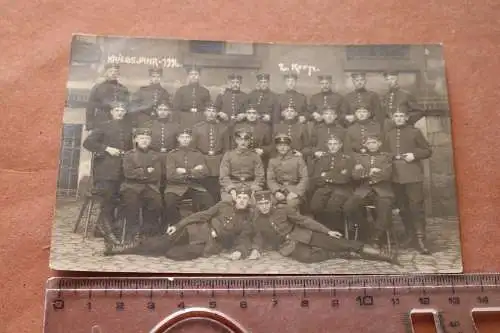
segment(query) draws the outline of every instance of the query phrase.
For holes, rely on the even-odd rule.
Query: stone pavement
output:
[[[399,257],[402,267],[397,266],[382,262],[370,261],[354,258],[337,258],[319,263],[309,264],[300,263],[273,252],[266,253],[258,260],[246,260],[232,261],[220,256],[216,256],[184,262],[176,262],[163,257],[147,257],[135,255],[123,255],[107,257],[101,255],[104,248],[102,238],[91,238],[84,240],[81,234],[73,234],[72,229],[80,207],[80,203],[65,203],[58,205],[55,215],[55,220],[52,237],[50,264],[52,269],[61,270],[95,271],[110,272],[123,272],[200,273],[251,274],[389,274],[412,273],[457,273],[462,271],[462,266],[458,220],[454,218],[434,218],[428,220],[428,240],[429,248],[433,252],[433,256],[424,256],[411,249],[399,249]]]

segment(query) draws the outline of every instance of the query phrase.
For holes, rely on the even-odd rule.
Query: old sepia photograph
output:
[[[63,115],[57,195],[51,249],[51,268],[57,270],[115,272],[247,274],[351,274],[462,273],[460,234],[454,173],[451,122],[442,45],[310,45],[81,35],[72,36],[66,102]]]

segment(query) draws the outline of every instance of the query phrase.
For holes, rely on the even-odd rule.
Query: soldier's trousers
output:
[[[161,233],[163,230],[161,229],[160,218],[162,207],[162,198],[160,193],[150,188],[145,187],[142,191],[126,188],[122,192],[122,197],[126,219],[126,239],[130,240],[139,233],[148,236],[153,236]],[[139,212],[142,207],[142,227],[140,224]]]
[[[121,181],[115,180],[96,180],[94,185],[94,189],[98,192],[101,198],[101,214],[109,221],[115,221],[114,216],[114,211],[118,204],[120,199],[120,189]]]
[[[316,219],[330,229],[344,232],[344,218],[343,216],[344,206],[348,198],[347,196],[339,193],[335,193],[334,187],[321,187],[316,190],[312,196],[310,204],[310,208]]]
[[[317,232],[313,232],[309,244],[297,243],[294,250],[290,255],[290,257],[298,261],[308,263],[323,261],[332,258],[334,252],[360,252],[362,249],[364,244],[360,242],[351,240],[341,239],[334,238],[326,234]]]
[[[400,184],[394,183],[393,186],[396,197],[396,205],[400,210],[400,214],[408,237],[420,236],[425,237],[425,223],[426,225],[425,216],[424,203],[423,182],[415,182],[413,183]]]
[[[215,202],[219,202],[221,200],[220,197],[220,188],[219,177],[217,176],[210,176],[205,178],[204,177],[203,182],[204,186],[210,194],[214,200]]]
[[[164,195],[164,200],[165,204],[164,209],[164,224],[163,226],[164,230],[167,225],[174,225],[181,220],[181,215],[179,210],[179,206],[182,200],[186,198],[192,198],[192,211],[195,212],[207,209],[215,204],[214,200],[209,192],[204,192],[192,189],[189,189],[181,196],[175,193],[167,192]]]
[[[375,238],[381,237],[383,233],[391,227],[392,223],[392,211],[393,197],[381,197],[373,191],[369,195],[362,197],[354,195],[347,200],[344,207],[350,221],[358,224],[362,228],[369,228],[367,225],[365,210],[365,205],[374,204],[376,213],[375,226]]]

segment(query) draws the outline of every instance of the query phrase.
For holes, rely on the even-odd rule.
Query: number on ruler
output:
[[[116,311],[121,311],[125,310],[125,303],[123,301],[119,301],[117,302],[116,303]]]
[[[149,301],[147,304],[147,309],[151,310],[149,311],[154,311],[156,306],[155,307],[155,302]]]
[[[392,305],[395,306],[400,304],[400,299],[398,297],[394,297],[390,300],[392,300]]]
[[[209,303],[209,308],[216,308],[217,304],[215,300],[210,300]]]
[[[64,300],[60,299],[56,299],[55,301],[54,299],[52,306],[53,304],[53,309],[57,311],[59,310],[63,310],[64,308]]]
[[[340,303],[338,299],[332,299],[331,302],[331,306],[334,307],[339,307],[340,305]]]
[[[307,299],[302,299],[300,305],[300,306],[304,308],[308,308],[309,306],[309,300]]]
[[[456,296],[452,296],[451,298],[450,296],[448,300],[450,304],[455,305],[460,305],[460,297]]]
[[[373,297],[371,296],[358,296],[356,299],[357,303],[358,301],[359,306],[371,306],[374,304]]]
[[[430,298],[428,297],[420,297],[419,299],[419,303],[422,305],[429,305],[430,303]]]
[[[241,302],[240,300],[240,308],[245,309],[248,307],[248,304],[246,300],[242,300]]]

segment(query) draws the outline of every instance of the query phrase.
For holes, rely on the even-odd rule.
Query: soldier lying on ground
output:
[[[251,248],[252,227],[248,207],[250,199],[250,189],[239,189],[236,193],[236,199],[232,202],[222,201],[206,210],[195,213],[181,220],[177,225],[168,227],[167,233],[161,236],[148,238],[140,242],[131,243],[124,245],[119,245],[109,242],[106,246],[105,255],[122,254],[134,254],[148,256],[163,256],[175,260],[190,260],[200,257],[207,257],[218,254],[225,250],[230,250],[230,259],[235,260],[247,257]]]
[[[354,252],[369,260],[379,260],[397,264],[396,258],[387,256],[377,249],[369,245],[356,241],[343,239],[340,233],[329,229],[312,219],[299,214],[288,207],[276,207],[272,205],[272,193],[268,191],[262,191],[255,194],[257,208],[252,217],[254,230],[254,235],[252,249],[249,259],[258,259],[262,250],[278,250],[282,256],[293,258],[298,261],[308,263],[323,261],[333,258],[337,252]]]

